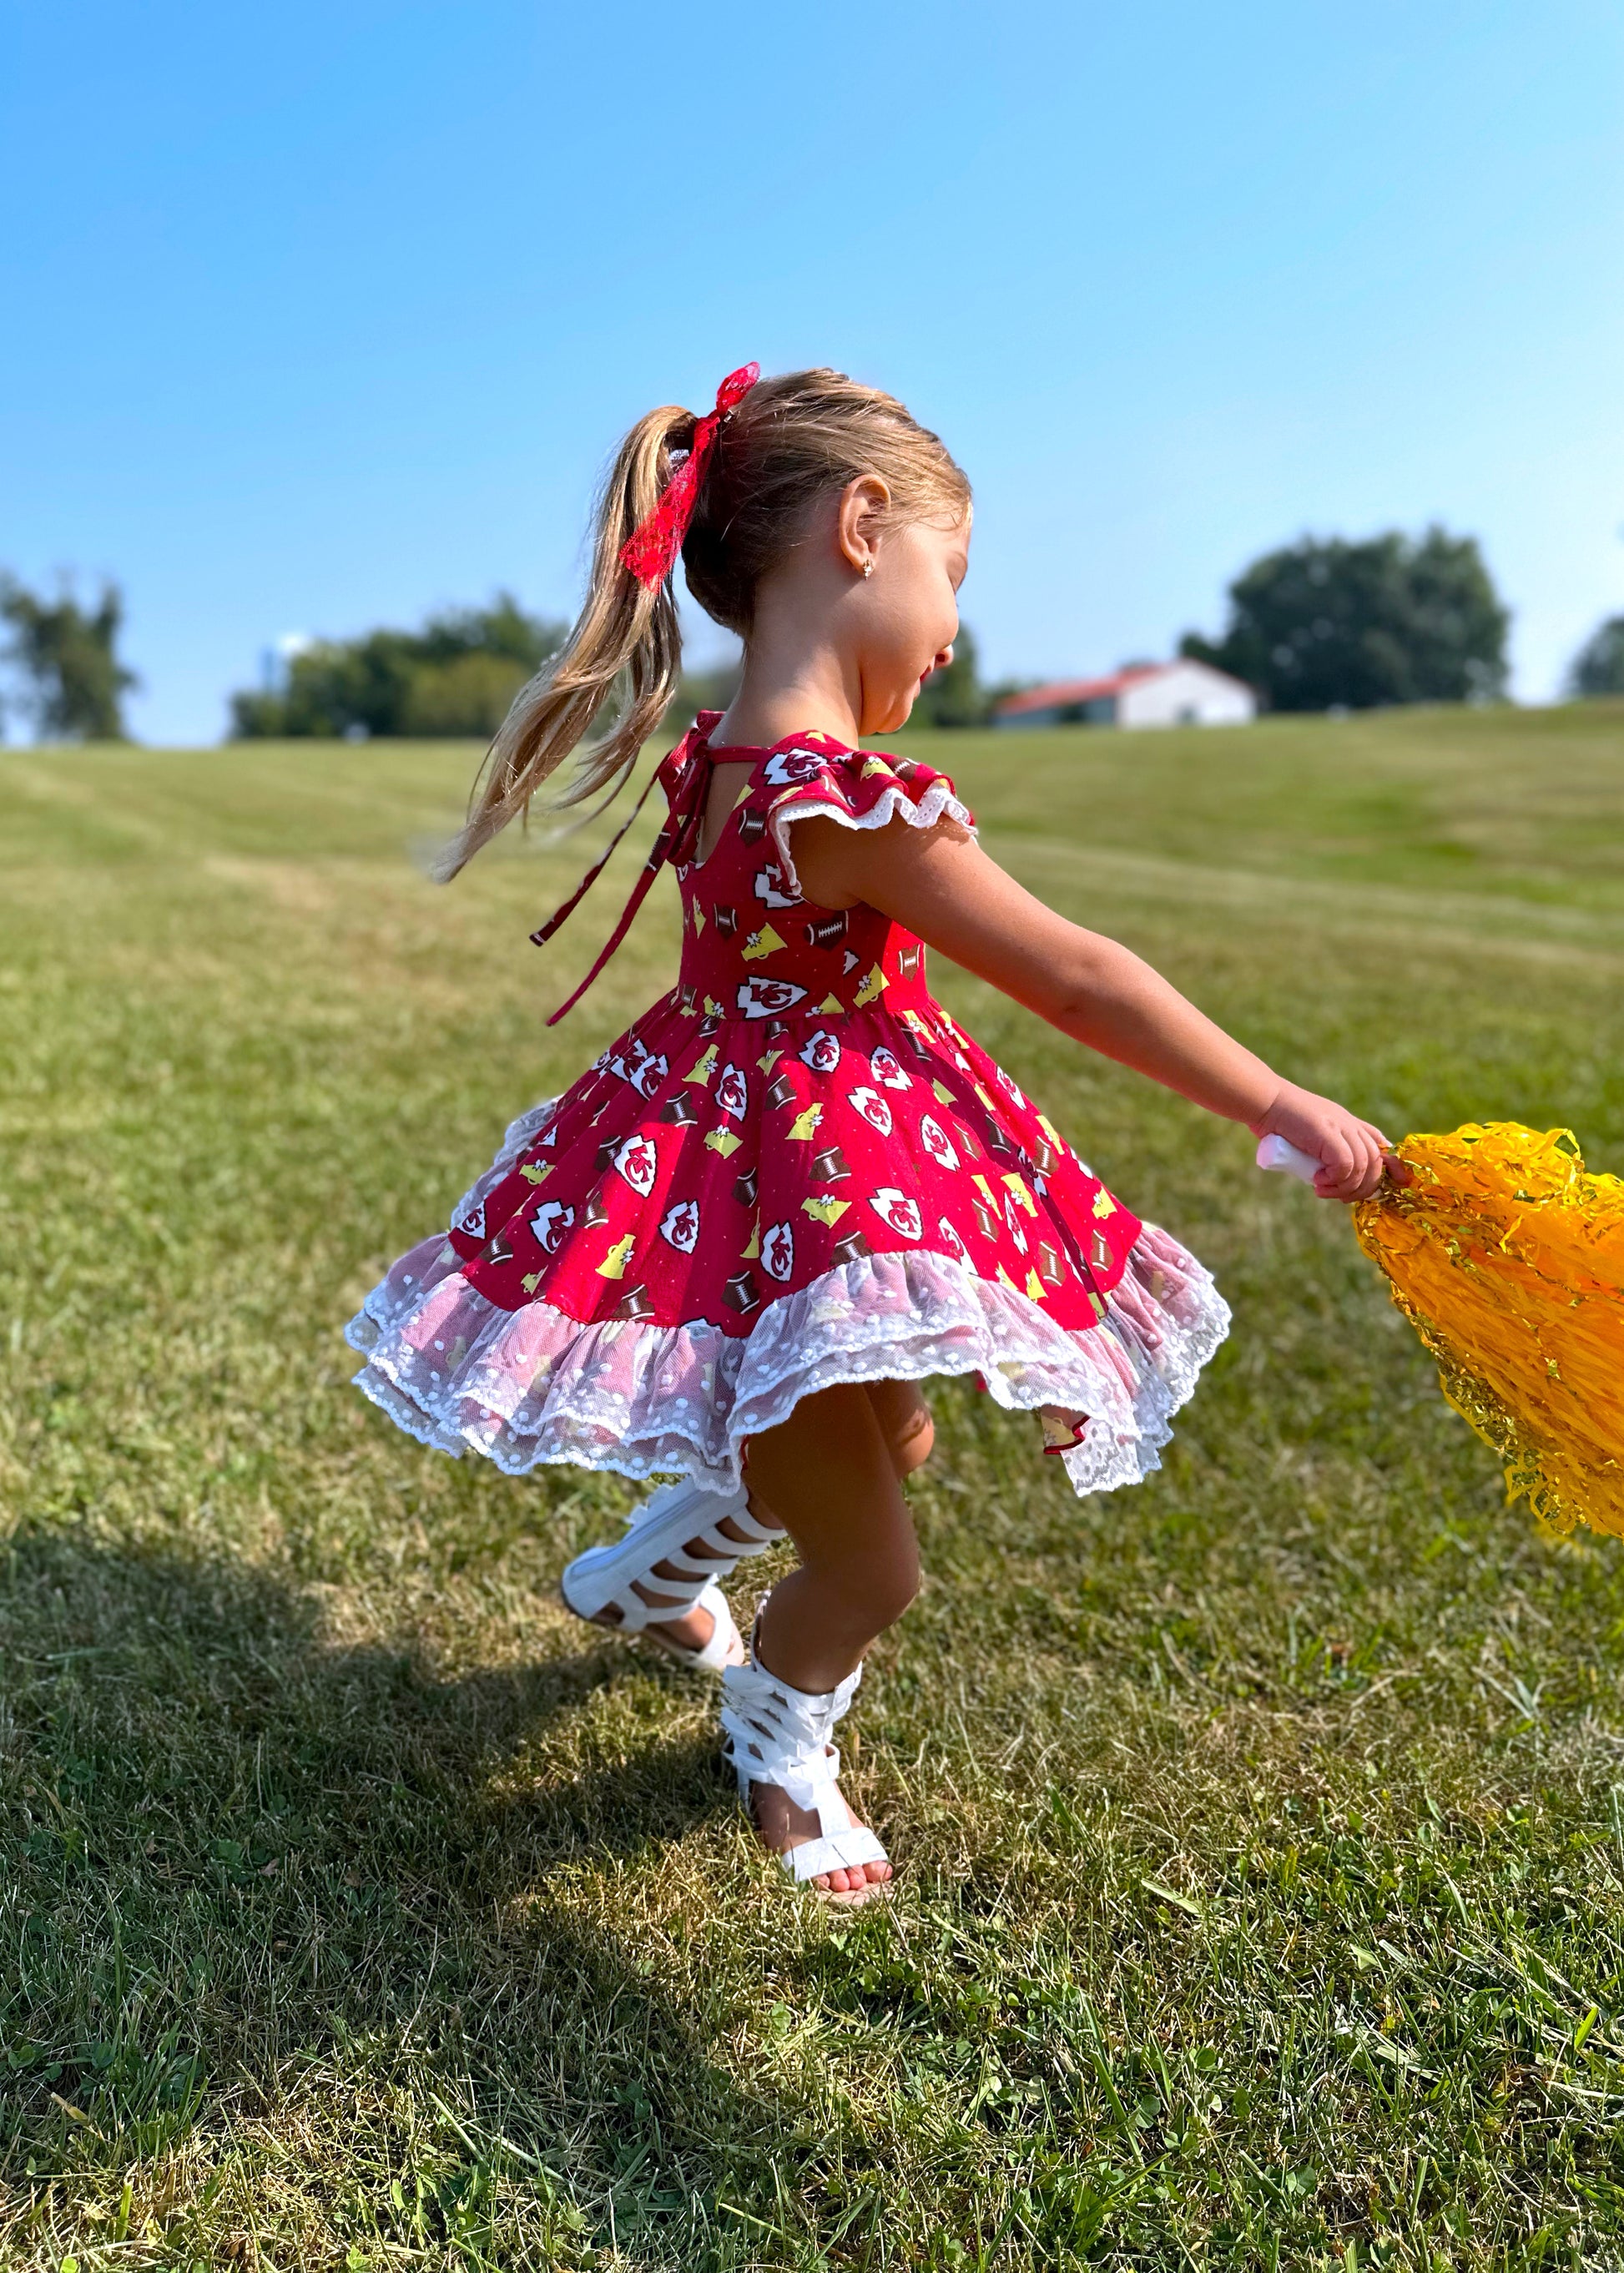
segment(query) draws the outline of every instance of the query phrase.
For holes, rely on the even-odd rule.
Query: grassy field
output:
[[[341,1323],[389,1256],[437,1224],[514,1112],[566,1080],[669,978],[676,929],[665,888],[588,1003],[550,1036],[540,1019],[596,951],[635,864],[628,855],[545,958],[524,941],[596,843],[505,844],[445,892],[413,860],[453,822],[473,756],[458,749],[254,746],[214,752],[0,752],[0,2266],[783,2269],[1620,2267],[1624,2246],[1624,1547],[1539,1537],[1456,1418],[1337,1211],[1250,1167],[1250,1139],[1077,1050],[982,988],[939,967],[942,994],[1124,1194],[1211,1263],[1237,1318],[1162,1473],[1137,1491],[1079,1504],[1026,1424],[943,1384],[937,1455],[913,1492],[929,1574],[920,1602],[873,1656],[852,1736],[852,1782],[900,1864],[897,1901],[853,1920],[798,1902],[752,1849],[719,1767],[705,1691],[563,1617],[551,1589],[569,1554],[616,1531],[625,1487],[572,1472],[523,1482],[420,1452],[351,1393]],[[1206,734],[902,738],[957,773],[997,855],[1062,910],[1127,939],[1282,1068],[1403,1132],[1495,1116],[1575,1128],[1591,1167],[1624,1172],[1624,709],[1417,713]]]

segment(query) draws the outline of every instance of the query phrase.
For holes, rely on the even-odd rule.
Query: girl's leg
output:
[[[748,1466],[752,1509],[763,1522],[775,1521],[789,1531],[801,1564],[773,1589],[762,1611],[756,1642],[757,1662],[796,1689],[826,1693],[851,1673],[875,1637],[901,1617],[918,1589],[917,1543],[899,1482],[929,1451],[929,1416],[912,1384],[886,1383],[832,1387],[806,1399],[785,1423],[750,1440]],[[785,1851],[819,1834],[818,1819],[771,1784],[751,1786],[752,1812],[763,1837],[775,1851]],[[890,1864],[877,1862],[824,1874],[815,1882],[836,1893],[890,1877]]]
[[[933,1449],[934,1426],[930,1411],[915,1381],[885,1379],[863,1384],[886,1441],[895,1474],[902,1481],[924,1463]]]
[[[862,1384],[859,1392],[868,1399],[896,1479],[901,1480],[918,1467],[929,1454],[934,1437],[930,1413],[914,1382],[882,1381]],[[710,1611],[698,1608],[680,1617],[656,1623],[660,1630],[686,1648],[703,1648],[710,1638],[711,1620]],[[761,1480],[757,1449],[782,1433],[774,1431],[751,1441],[749,1478],[753,1512],[759,1522],[770,1527],[784,1527],[784,1519],[777,1512]],[[646,1579],[635,1582],[635,1590],[651,1608],[673,1598],[660,1594],[658,1581],[678,1575],[667,1564],[653,1564]],[[792,1429],[801,1415],[834,1392],[825,1392],[804,1403],[784,1426]],[[702,1565],[708,1559],[700,1542],[695,1540],[683,1549],[692,1563]],[[723,1535],[743,1542],[744,1535],[728,1518],[718,1527]],[[597,1622],[618,1624],[620,1613],[610,1605]],[[806,1687],[786,1668],[773,1667],[796,1686]]]

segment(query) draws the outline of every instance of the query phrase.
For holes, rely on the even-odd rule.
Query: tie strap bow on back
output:
[[[636,820],[657,784],[666,787],[671,808],[612,934],[588,973],[568,998],[545,1021],[550,1027],[560,1021],[590,987],[626,937],[657,875],[668,861],[680,867],[693,859],[703,827],[712,768],[709,738],[722,713],[701,712],[694,728],[650,779],[628,816],[572,894],[530,938],[538,946],[548,943],[586,896]]]

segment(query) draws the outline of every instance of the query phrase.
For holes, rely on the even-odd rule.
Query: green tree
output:
[[[503,591],[487,607],[447,611],[430,618],[416,633],[381,628],[349,641],[319,641],[290,659],[285,686],[278,690],[244,690],[231,697],[232,734],[236,739],[372,736],[487,739],[495,732],[520,686],[557,653],[568,627],[524,612],[512,596]]]
[[[1573,696],[1582,698],[1624,694],[1624,614],[1604,621],[1575,656],[1568,672],[1568,691]]]
[[[978,649],[969,626],[961,625],[953,643],[953,660],[945,669],[933,672],[926,681],[914,706],[910,723],[941,728],[969,728],[985,724],[989,714],[989,696],[980,679]]]
[[[44,740],[127,739],[122,709],[123,696],[140,682],[117,658],[117,643],[124,611],[118,586],[105,581],[94,611],[81,607],[67,579],[56,603],[45,600],[11,577],[0,577],[0,617],[10,628],[11,637],[1,652],[22,678],[25,691],[12,704],[31,719],[36,737]]]
[[[1229,588],[1229,626],[1215,642],[1192,632],[1180,641],[1181,652],[1231,673],[1254,687],[1270,709],[1290,711],[1362,709],[1397,703],[1492,699],[1505,690],[1507,617],[1474,537],[1455,537],[1434,525],[1417,541],[1394,530],[1360,543],[1309,538],[1257,559]]]

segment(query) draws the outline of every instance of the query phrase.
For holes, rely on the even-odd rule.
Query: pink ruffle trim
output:
[[[996,1402],[1011,1409],[1055,1408],[1089,1415],[1082,1441],[1060,1455],[1079,1495],[1136,1482],[1157,1467],[1171,1420],[1228,1330],[1229,1312],[1205,1269],[1165,1232],[1147,1224],[1100,1325],[1079,1334],[1059,1327],[1026,1294],[978,1277],[953,1257],[924,1251],[861,1257],[772,1302],[747,1339],[728,1335],[703,1320],[676,1327],[623,1320],[585,1326],[545,1302],[502,1311],[467,1284],[454,1249],[436,1236],[401,1257],[347,1329],[347,1339],[368,1358],[356,1385],[417,1440],[455,1455],[473,1449],[510,1474],[563,1462],[637,1478],[680,1474],[717,1492],[738,1487],[744,1441],[786,1419],[801,1399],[835,1383],[978,1373]]]

